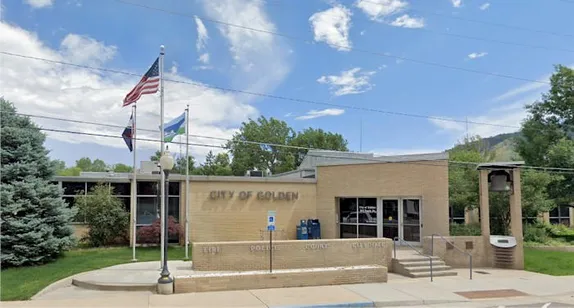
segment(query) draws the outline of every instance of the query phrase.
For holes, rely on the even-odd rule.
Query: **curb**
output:
[[[376,307],[374,302],[350,302],[346,303],[342,303],[324,304],[320,304],[300,305],[278,306],[271,306],[268,308],[337,308],[358,307]]]
[[[402,306],[406,307],[410,306],[427,305],[447,304],[468,302],[470,301],[450,300],[413,300],[411,301],[387,301],[365,302],[350,302],[344,303],[322,304],[297,305],[281,306],[271,306],[268,308],[336,308],[359,307],[391,307]]]
[[[157,289],[157,283],[145,284],[146,283],[138,284],[124,284],[102,283],[91,281],[83,281],[75,279],[72,279],[72,285],[76,286],[80,288],[92,290],[107,291],[150,291],[155,293]]]

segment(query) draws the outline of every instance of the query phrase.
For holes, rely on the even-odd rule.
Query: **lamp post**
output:
[[[171,171],[174,166],[174,159],[169,152],[170,151],[165,150],[160,158],[160,166],[164,173],[165,177],[165,185],[164,192],[165,204],[164,209],[162,214],[161,212],[161,219],[163,219],[164,225],[164,244],[162,248],[164,253],[164,256],[161,274],[158,280],[158,293],[163,294],[173,294],[173,280],[170,276],[167,262],[168,256],[167,252],[168,242],[168,190],[169,186],[168,181],[169,172]]]

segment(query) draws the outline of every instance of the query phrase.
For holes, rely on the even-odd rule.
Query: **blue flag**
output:
[[[180,115],[164,125],[164,141],[167,142],[171,142],[175,136],[185,134],[185,126],[184,128],[185,120],[185,112]]]

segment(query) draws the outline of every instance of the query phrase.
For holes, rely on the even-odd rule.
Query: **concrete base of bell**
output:
[[[174,285],[173,281],[169,283],[158,283],[157,286],[157,290],[158,294],[168,295],[174,293]]]

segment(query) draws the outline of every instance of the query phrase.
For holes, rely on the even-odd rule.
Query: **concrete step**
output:
[[[453,271],[441,271],[435,272],[433,267],[433,277],[440,277],[453,276],[457,276],[457,272]],[[419,272],[409,273],[407,277],[418,278],[430,277],[430,271],[425,271],[427,272]]]
[[[429,262],[429,258],[424,256],[406,256],[404,257],[392,258],[402,263],[405,262],[415,262],[426,261],[427,263]],[[441,260],[440,258],[436,256],[432,256],[431,259],[440,261]]]
[[[425,266],[429,267],[430,266],[429,262],[430,263],[428,259],[427,260],[421,261],[404,261],[400,260],[399,263],[406,267],[412,267]],[[435,259],[433,259],[432,262],[433,267],[435,266],[439,266],[446,265],[444,261]]]
[[[428,266],[415,266],[417,267],[411,266],[405,266],[405,270],[406,270],[411,273],[422,272],[430,272],[430,266],[426,265]],[[446,271],[451,269],[451,267],[446,265],[434,266],[434,263],[433,266],[433,273],[436,272]]]

